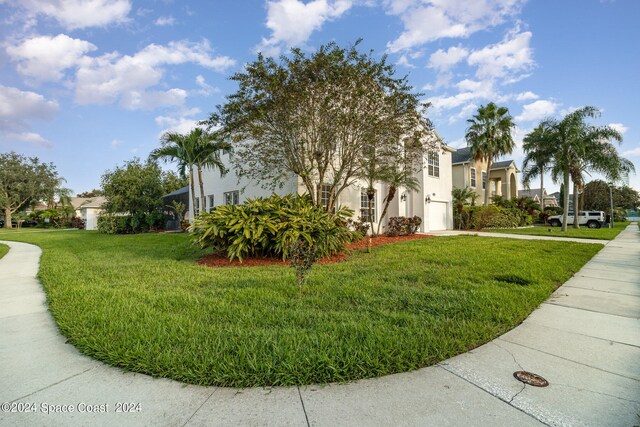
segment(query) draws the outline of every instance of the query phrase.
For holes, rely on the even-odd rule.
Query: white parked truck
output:
[[[580,211],[578,215],[578,224],[581,226],[586,226],[589,228],[601,228],[606,222],[606,217],[604,211]],[[548,221],[551,226],[558,227],[562,225],[563,215],[556,215],[548,217]],[[568,216],[568,225],[573,225],[574,221],[574,212],[569,211]]]

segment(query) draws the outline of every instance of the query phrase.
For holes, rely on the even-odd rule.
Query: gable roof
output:
[[[72,198],[70,203],[73,208],[77,210],[84,207],[97,208],[101,208],[106,201],[106,197],[100,196],[96,197],[86,198],[78,197]]]
[[[471,157],[471,149],[468,145],[467,147],[460,148],[455,151],[452,155],[452,164],[463,163],[470,161]]]
[[[491,168],[492,170],[497,169],[501,169],[510,167],[513,164],[515,167],[515,162],[512,160],[504,160],[506,161],[501,161],[495,162],[493,163]]]
[[[459,164],[467,163],[472,161],[471,152],[471,146],[461,148],[457,149],[452,155],[452,165]],[[504,161],[493,162],[491,169],[501,169],[510,167],[513,164],[516,169],[518,168],[513,160],[504,160]]]

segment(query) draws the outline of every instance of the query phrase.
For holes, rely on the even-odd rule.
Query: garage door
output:
[[[447,223],[448,203],[444,202],[437,202],[433,201],[428,204],[428,223],[426,229],[428,231],[443,230],[447,230]]]

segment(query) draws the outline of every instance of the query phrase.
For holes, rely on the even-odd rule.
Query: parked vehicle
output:
[[[606,219],[604,211],[580,211],[578,215],[578,224],[581,226],[586,226],[589,228],[600,228],[606,223]],[[548,217],[548,221],[551,226],[557,227],[562,226],[563,215],[556,215]],[[574,212],[569,211],[568,216],[568,225],[573,225],[574,219]]]
[[[25,220],[19,225],[22,227],[34,227],[38,224],[37,221],[33,220]],[[11,222],[13,228],[16,228],[18,225],[17,221],[13,218]],[[4,227],[5,221],[3,217],[1,220],[0,218],[0,228]]]

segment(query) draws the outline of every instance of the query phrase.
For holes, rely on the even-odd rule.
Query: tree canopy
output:
[[[55,166],[51,163],[43,163],[36,157],[26,157],[13,152],[0,154],[0,209],[4,211],[5,221],[4,228],[11,228],[11,215],[19,209],[27,206],[31,203],[43,200],[50,200],[57,192],[60,183],[65,181],[58,174]]]
[[[294,176],[300,177],[314,204],[321,204],[323,190],[329,199],[326,208],[332,211],[339,194],[362,175],[363,158],[373,147],[379,151],[382,147],[412,141],[413,145],[422,143],[431,128],[425,116],[425,108],[405,77],[396,77],[394,67],[386,62],[386,57],[377,60],[372,53],[363,54],[358,51],[358,42],[349,48],[341,48],[333,42],[308,55],[299,49],[292,49],[290,56],[282,56],[279,62],[259,54],[257,60],[246,65],[244,70],[230,77],[240,86],[208,121],[210,126],[221,125],[224,132],[231,137],[234,147],[234,166],[237,174],[260,182],[263,187],[273,189],[282,186]]]
[[[595,180],[585,184],[583,192],[583,201],[584,209],[589,210],[594,210],[609,211],[611,206],[611,195],[613,195],[613,200],[614,208],[626,209],[630,209],[634,210],[640,208],[640,194],[633,189],[627,186],[615,186],[610,190],[610,184],[601,180]]]
[[[123,166],[118,166],[113,170],[106,171],[102,176],[101,181],[102,189],[107,200],[104,209],[110,213],[126,213],[135,215],[157,211],[163,207],[161,198],[164,193],[164,189],[162,177],[162,171],[157,162],[149,160],[143,164],[137,157],[132,160],[125,162]]]

